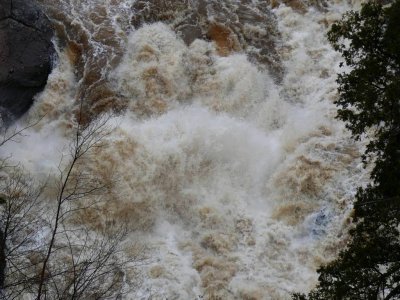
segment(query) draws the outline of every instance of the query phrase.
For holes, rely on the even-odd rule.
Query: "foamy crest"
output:
[[[188,48],[183,42],[170,28],[160,22],[150,25],[145,25],[130,35],[127,49],[122,61],[115,74],[117,90],[122,91],[124,96],[129,99],[130,109],[139,115],[146,115],[159,114],[183,104],[199,103],[219,112],[226,112],[241,117],[252,115],[259,110],[269,93],[268,86],[272,91],[276,89],[268,75],[259,71],[255,65],[251,64],[243,54],[237,54],[227,57],[221,57],[217,55],[213,44],[200,40],[195,40]]]
[[[71,121],[73,112],[76,105],[76,92],[78,85],[76,78],[73,71],[73,67],[70,62],[65,51],[58,50],[58,58],[55,63],[55,67],[48,78],[47,85],[44,91],[36,96],[36,100],[27,117],[30,122],[35,122],[40,119],[39,127],[42,127],[50,122],[58,123],[59,127],[65,126],[64,130],[67,130],[72,127]]]
[[[166,26],[160,23],[143,27],[132,34],[127,46],[127,50],[117,71],[117,89],[123,91],[125,97],[129,99],[131,107],[135,110],[140,110],[139,113],[145,114],[158,113],[162,112],[172,105],[177,100],[187,99],[190,93],[190,88],[189,84],[183,63],[183,55],[186,49],[184,43],[176,38],[174,33]]]

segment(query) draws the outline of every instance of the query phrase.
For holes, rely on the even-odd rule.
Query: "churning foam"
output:
[[[249,61],[244,53],[235,53],[226,57],[219,56],[215,43],[198,39],[188,47],[167,24],[159,23],[144,25],[123,37],[125,47],[118,66],[106,75],[113,91],[128,100],[125,113],[109,120],[115,128],[105,140],[110,147],[93,150],[84,165],[84,169],[114,185],[100,202],[97,216],[90,219],[99,226],[106,217],[127,225],[131,232],[129,239],[146,246],[148,263],[138,268],[144,279],[139,288],[126,297],[130,299],[202,299],[290,299],[290,292],[307,292],[317,281],[316,268],[334,257],[346,238],[352,198],[359,183],[365,180],[365,173],[359,163],[359,148],[344,130],[343,125],[334,120],[335,110],[333,100],[337,98],[335,78],[339,57],[332,50],[325,38],[326,27],[349,6],[339,0],[324,12],[311,7],[304,14],[282,4],[274,9],[281,35],[281,56],[285,72],[281,85],[276,85],[268,72]],[[45,122],[32,129],[16,144],[1,148],[2,155],[12,152],[13,158],[33,173],[45,174],[56,169],[62,153],[67,153],[66,146],[73,122],[71,113],[79,86],[69,58],[60,51],[60,60],[49,79],[49,83],[28,116],[32,118],[45,113]],[[49,146],[60,151],[49,156]]]

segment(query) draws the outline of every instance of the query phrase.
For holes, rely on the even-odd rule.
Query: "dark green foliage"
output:
[[[383,9],[381,5],[371,2],[364,5],[360,13],[356,12],[350,12],[345,15],[343,20],[333,25],[328,35],[329,40],[337,51],[341,53],[347,65],[353,68],[352,72],[339,74],[338,79],[340,98],[336,103],[339,107],[338,117],[346,123],[347,128],[351,130],[356,140],[365,135],[372,139],[367,148],[364,158],[366,163],[372,156],[376,161],[376,167],[372,175],[374,183],[382,183],[383,179],[380,170],[385,167],[384,161],[399,163],[398,159],[399,155],[396,151],[400,141],[400,120],[399,116],[400,108],[399,96],[400,92],[400,19],[397,14],[400,10],[400,2],[396,1],[389,9]],[[345,43],[346,39],[351,44]]]
[[[396,0],[390,7],[384,8],[376,2],[365,3],[360,12],[348,12],[342,20],[333,25],[328,35],[329,40],[335,49],[341,53],[347,66],[351,67],[351,72],[338,74],[339,99],[336,103],[339,108],[337,117],[346,122],[346,126],[352,133],[355,139],[367,138],[369,143],[363,156],[364,164],[374,163],[370,184],[365,188],[359,188],[356,198],[355,209],[355,219],[357,226],[350,232],[352,240],[335,261],[319,269],[319,283],[316,289],[308,295],[309,299],[400,299],[400,119],[400,0]],[[307,299],[304,295],[297,294],[292,297],[298,300]]]

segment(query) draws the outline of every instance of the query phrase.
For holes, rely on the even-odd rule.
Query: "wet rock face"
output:
[[[0,103],[1,115],[4,120],[9,121],[13,118],[18,117],[25,113],[29,108],[33,101],[33,96],[44,88],[49,74],[51,70],[51,63],[54,53],[54,49],[51,41],[53,34],[50,22],[34,1],[16,0],[0,0]]]
[[[5,18],[11,14],[10,12],[11,10],[11,0],[4,0],[6,1],[2,1],[0,7],[0,20]]]

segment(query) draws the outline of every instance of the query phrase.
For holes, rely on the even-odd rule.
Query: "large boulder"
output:
[[[32,104],[34,95],[43,89],[47,81],[48,75],[51,71],[52,61],[55,52],[52,44],[53,30],[48,19],[34,0],[0,0],[0,112],[3,120],[18,117],[25,113]]]

